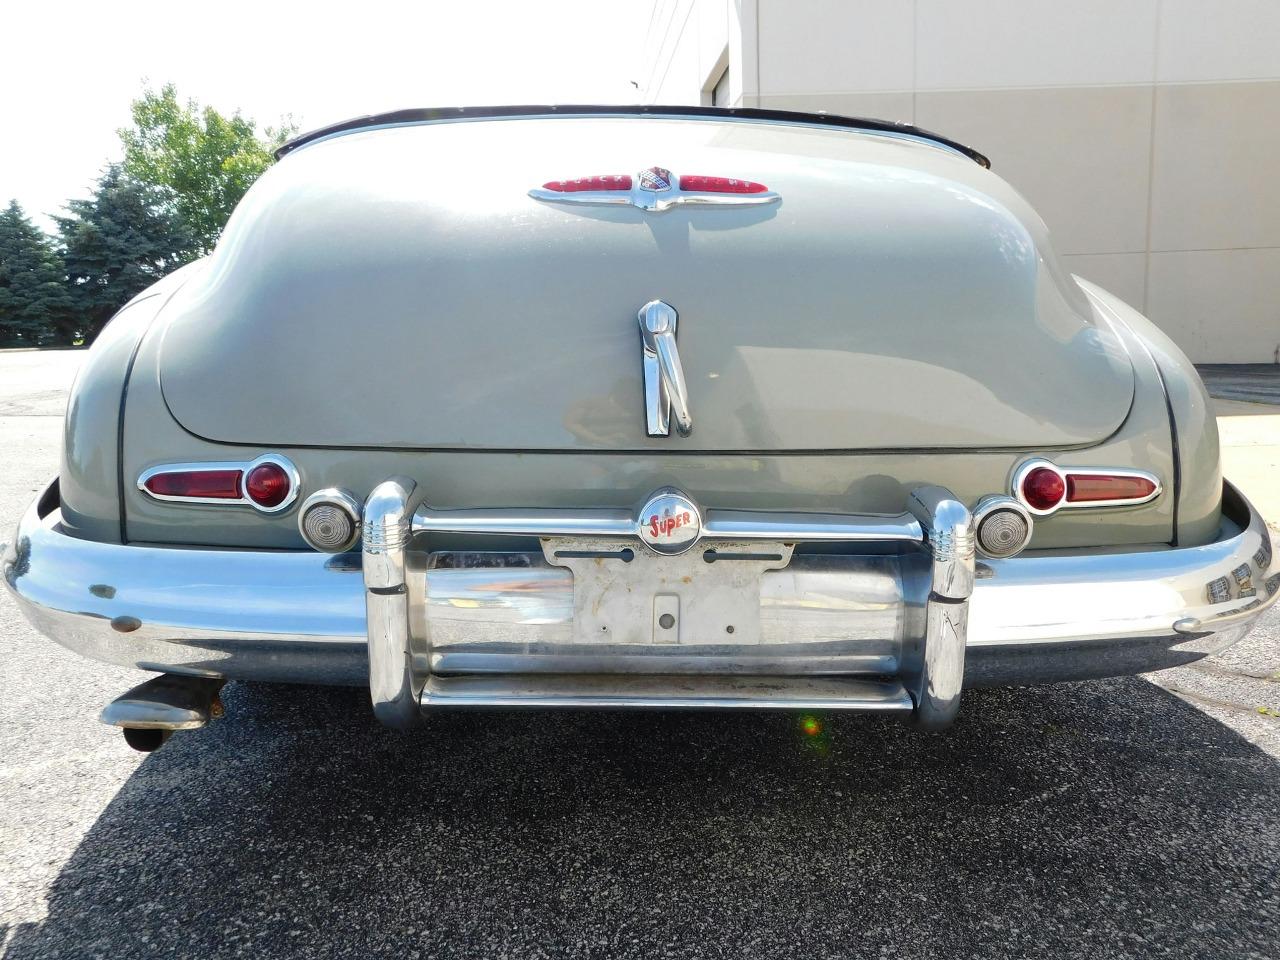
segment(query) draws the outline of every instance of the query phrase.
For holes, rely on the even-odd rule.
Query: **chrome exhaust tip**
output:
[[[198,729],[224,713],[218,694],[225,681],[220,678],[191,677],[166,674],[151,679],[130,689],[106,706],[100,714],[100,720],[105,724],[122,728],[126,742],[134,749],[144,752],[151,752],[161,747],[176,730]]]

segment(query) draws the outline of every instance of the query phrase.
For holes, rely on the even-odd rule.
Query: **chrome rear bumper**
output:
[[[1011,560],[978,562],[970,600],[941,607],[951,587],[964,594],[964,565],[920,549],[938,503],[897,519],[901,536],[863,538],[894,549],[843,554],[797,554],[787,567],[762,574],[758,641],[610,645],[573,643],[573,573],[535,553],[489,554],[488,559],[419,552],[417,537],[455,526],[454,520],[406,515],[407,496],[380,501],[395,521],[359,555],[124,546],[74,539],[61,530],[56,483],[29,508],[2,557],[0,575],[36,629],[76,652],[101,661],[163,672],[236,679],[372,685],[375,703],[398,704],[404,717],[435,705],[564,704],[687,706],[827,706],[879,710],[902,709],[904,691],[916,709],[932,691],[943,723],[959,690],[960,670],[965,685],[1023,684],[1151,671],[1188,662],[1235,643],[1280,593],[1280,580],[1264,522],[1232,486],[1225,487],[1223,529],[1215,542],[1191,548],[1025,554]],[[721,530],[727,540],[743,540],[751,518],[725,516]],[[968,613],[966,642],[922,643],[946,632],[966,636],[960,612]],[[899,677],[901,691],[883,684]]]

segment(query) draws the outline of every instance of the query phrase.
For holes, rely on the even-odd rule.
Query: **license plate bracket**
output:
[[[587,644],[757,645],[762,641],[760,617],[761,579],[766,572],[785,568],[791,561],[794,545],[768,541],[705,541],[679,556],[659,556],[636,540],[553,538],[542,539],[543,553],[549,564],[570,569],[574,578],[573,642]]]

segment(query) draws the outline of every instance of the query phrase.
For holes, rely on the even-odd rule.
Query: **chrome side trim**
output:
[[[1011,495],[1032,514],[1039,517],[1049,516],[1062,509],[1081,509],[1098,507],[1137,506],[1152,502],[1163,492],[1163,486],[1159,477],[1150,472],[1136,469],[1094,466],[1073,466],[1063,467],[1043,458],[1032,458],[1021,463],[1015,468],[1011,480]],[[1101,475],[1142,479],[1149,481],[1154,485],[1153,491],[1145,497],[1136,499],[1102,500],[1071,502],[1064,498],[1060,503],[1046,510],[1037,509],[1025,500],[1022,493],[1022,483],[1027,474],[1038,468],[1046,468],[1057,474],[1065,485],[1069,477],[1076,475]]]
[[[415,482],[406,478],[392,478],[377,486],[366,501],[363,517],[363,571],[367,620],[369,683],[374,713],[383,724],[402,729],[415,725],[419,719],[418,696],[422,685],[414,672],[409,621],[408,584],[406,578],[406,549],[410,537],[411,519],[408,502],[415,488]]]
[[[210,505],[248,505],[262,513],[273,514],[286,510],[297,500],[301,487],[300,475],[296,467],[288,458],[269,452],[250,461],[214,461],[167,463],[146,469],[138,477],[137,488],[150,498],[158,501]],[[208,498],[165,495],[154,493],[146,487],[147,481],[157,476],[174,473],[208,471],[213,470],[235,470],[241,473],[239,485],[240,494],[238,498]],[[254,502],[248,497],[245,484],[248,473],[256,467],[265,463],[272,463],[284,469],[290,479],[290,490],[284,501],[274,507],[264,507]]]

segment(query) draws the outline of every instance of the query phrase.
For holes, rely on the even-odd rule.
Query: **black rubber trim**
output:
[[[155,317],[142,332],[135,343],[127,364],[122,384],[119,404],[116,442],[117,450],[118,495],[120,544],[128,544],[126,514],[127,510],[124,462],[125,428],[125,414],[130,383],[137,358],[147,334],[150,330]]]
[[[168,303],[185,284],[185,281],[171,290],[139,335],[133,346],[126,368],[121,390],[118,412],[117,434],[116,438],[120,543],[127,545],[127,508],[124,454],[125,434],[125,415],[130,384],[137,359],[148,336],[152,331],[160,314]],[[136,296],[112,316],[112,320],[125,309],[160,294],[149,294]]]
[[[956,150],[986,168],[991,166],[988,158],[972,148],[927,130],[906,123],[829,114],[755,108],[725,108],[704,106],[624,105],[532,105],[416,108],[367,115],[328,125],[302,134],[286,142],[275,151],[276,160],[307,144],[331,135],[377,126],[463,119],[493,119],[551,115],[560,116],[618,115],[648,117],[733,118],[824,126],[846,129],[888,132],[915,136]]]
[[[1179,512],[1182,487],[1182,457],[1180,448],[1179,433],[1176,415],[1163,371],[1153,355],[1149,353],[1163,391],[1170,425],[1173,475],[1172,540],[1170,545],[1176,549],[1179,545]]]

